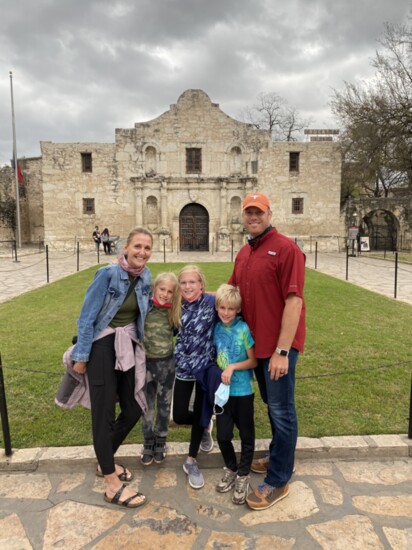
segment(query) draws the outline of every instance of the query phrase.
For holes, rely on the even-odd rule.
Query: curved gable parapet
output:
[[[183,92],[179,97],[177,103],[178,107],[190,106],[194,104],[203,103],[216,107],[220,106],[211,102],[210,98],[203,90],[199,89],[188,89]]]
[[[149,128],[151,125],[161,123],[163,119],[168,118],[173,113],[175,114],[181,110],[185,111],[192,108],[212,108],[210,107],[218,108],[219,104],[212,103],[208,95],[202,89],[188,89],[180,95],[176,104],[171,104],[170,109],[157,117],[148,121],[135,123],[134,128],[142,130]]]

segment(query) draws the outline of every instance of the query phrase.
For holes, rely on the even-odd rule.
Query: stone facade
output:
[[[244,240],[241,218],[241,204],[246,193],[259,190],[269,196],[274,214],[273,223],[283,232],[292,237],[303,239],[313,236],[329,236],[342,234],[340,210],[341,159],[338,145],[333,142],[272,142],[269,132],[228,117],[202,90],[186,90],[169,110],[152,121],[135,124],[134,128],[115,130],[115,144],[41,142],[41,159],[27,159],[26,168],[32,180],[41,187],[31,218],[30,240],[38,238],[39,219],[44,219],[44,242],[59,248],[72,247],[76,239],[92,245],[91,234],[95,225],[109,228],[111,234],[125,237],[133,226],[144,225],[154,232],[156,249],[179,250],[229,250],[232,240],[237,248]]]

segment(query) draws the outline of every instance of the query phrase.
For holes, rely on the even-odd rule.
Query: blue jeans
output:
[[[288,374],[277,381],[271,380],[268,368],[270,358],[258,359],[258,364],[255,371],[262,399],[268,405],[268,414],[272,431],[272,440],[270,444],[270,462],[264,482],[275,487],[282,487],[288,482],[292,475],[294,463],[294,457],[297,440],[298,429],[294,395],[296,365],[299,353],[296,349],[292,348],[289,354],[289,365]]]

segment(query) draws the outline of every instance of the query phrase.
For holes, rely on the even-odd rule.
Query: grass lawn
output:
[[[306,351],[298,360],[296,394],[300,436],[312,437],[353,434],[407,433],[408,422],[412,356],[411,345],[412,307],[308,269],[306,284],[307,323],[308,329]],[[61,410],[53,403],[63,372],[61,357],[76,332],[76,322],[86,289],[97,267],[93,267],[0,305],[0,352],[2,357],[12,444],[14,448],[46,446],[82,445],[91,443],[90,412],[79,407],[71,410]],[[210,290],[215,290],[220,283],[227,281],[233,265],[229,263],[202,263]],[[270,437],[266,409],[256,392],[256,425],[258,438]],[[188,441],[189,429],[171,426],[169,441]],[[183,264],[161,264],[150,264],[153,275],[166,270],[177,271]],[[128,438],[129,443],[142,441],[140,423]]]

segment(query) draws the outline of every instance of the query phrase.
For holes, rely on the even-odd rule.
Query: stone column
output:
[[[221,187],[220,194],[220,209],[221,227],[227,227],[228,220],[227,201],[227,191],[226,184],[227,183],[223,182]]]
[[[161,210],[161,227],[165,229],[170,229],[168,226],[168,217],[167,196],[167,182],[163,181],[161,183],[161,202],[160,206]]]

